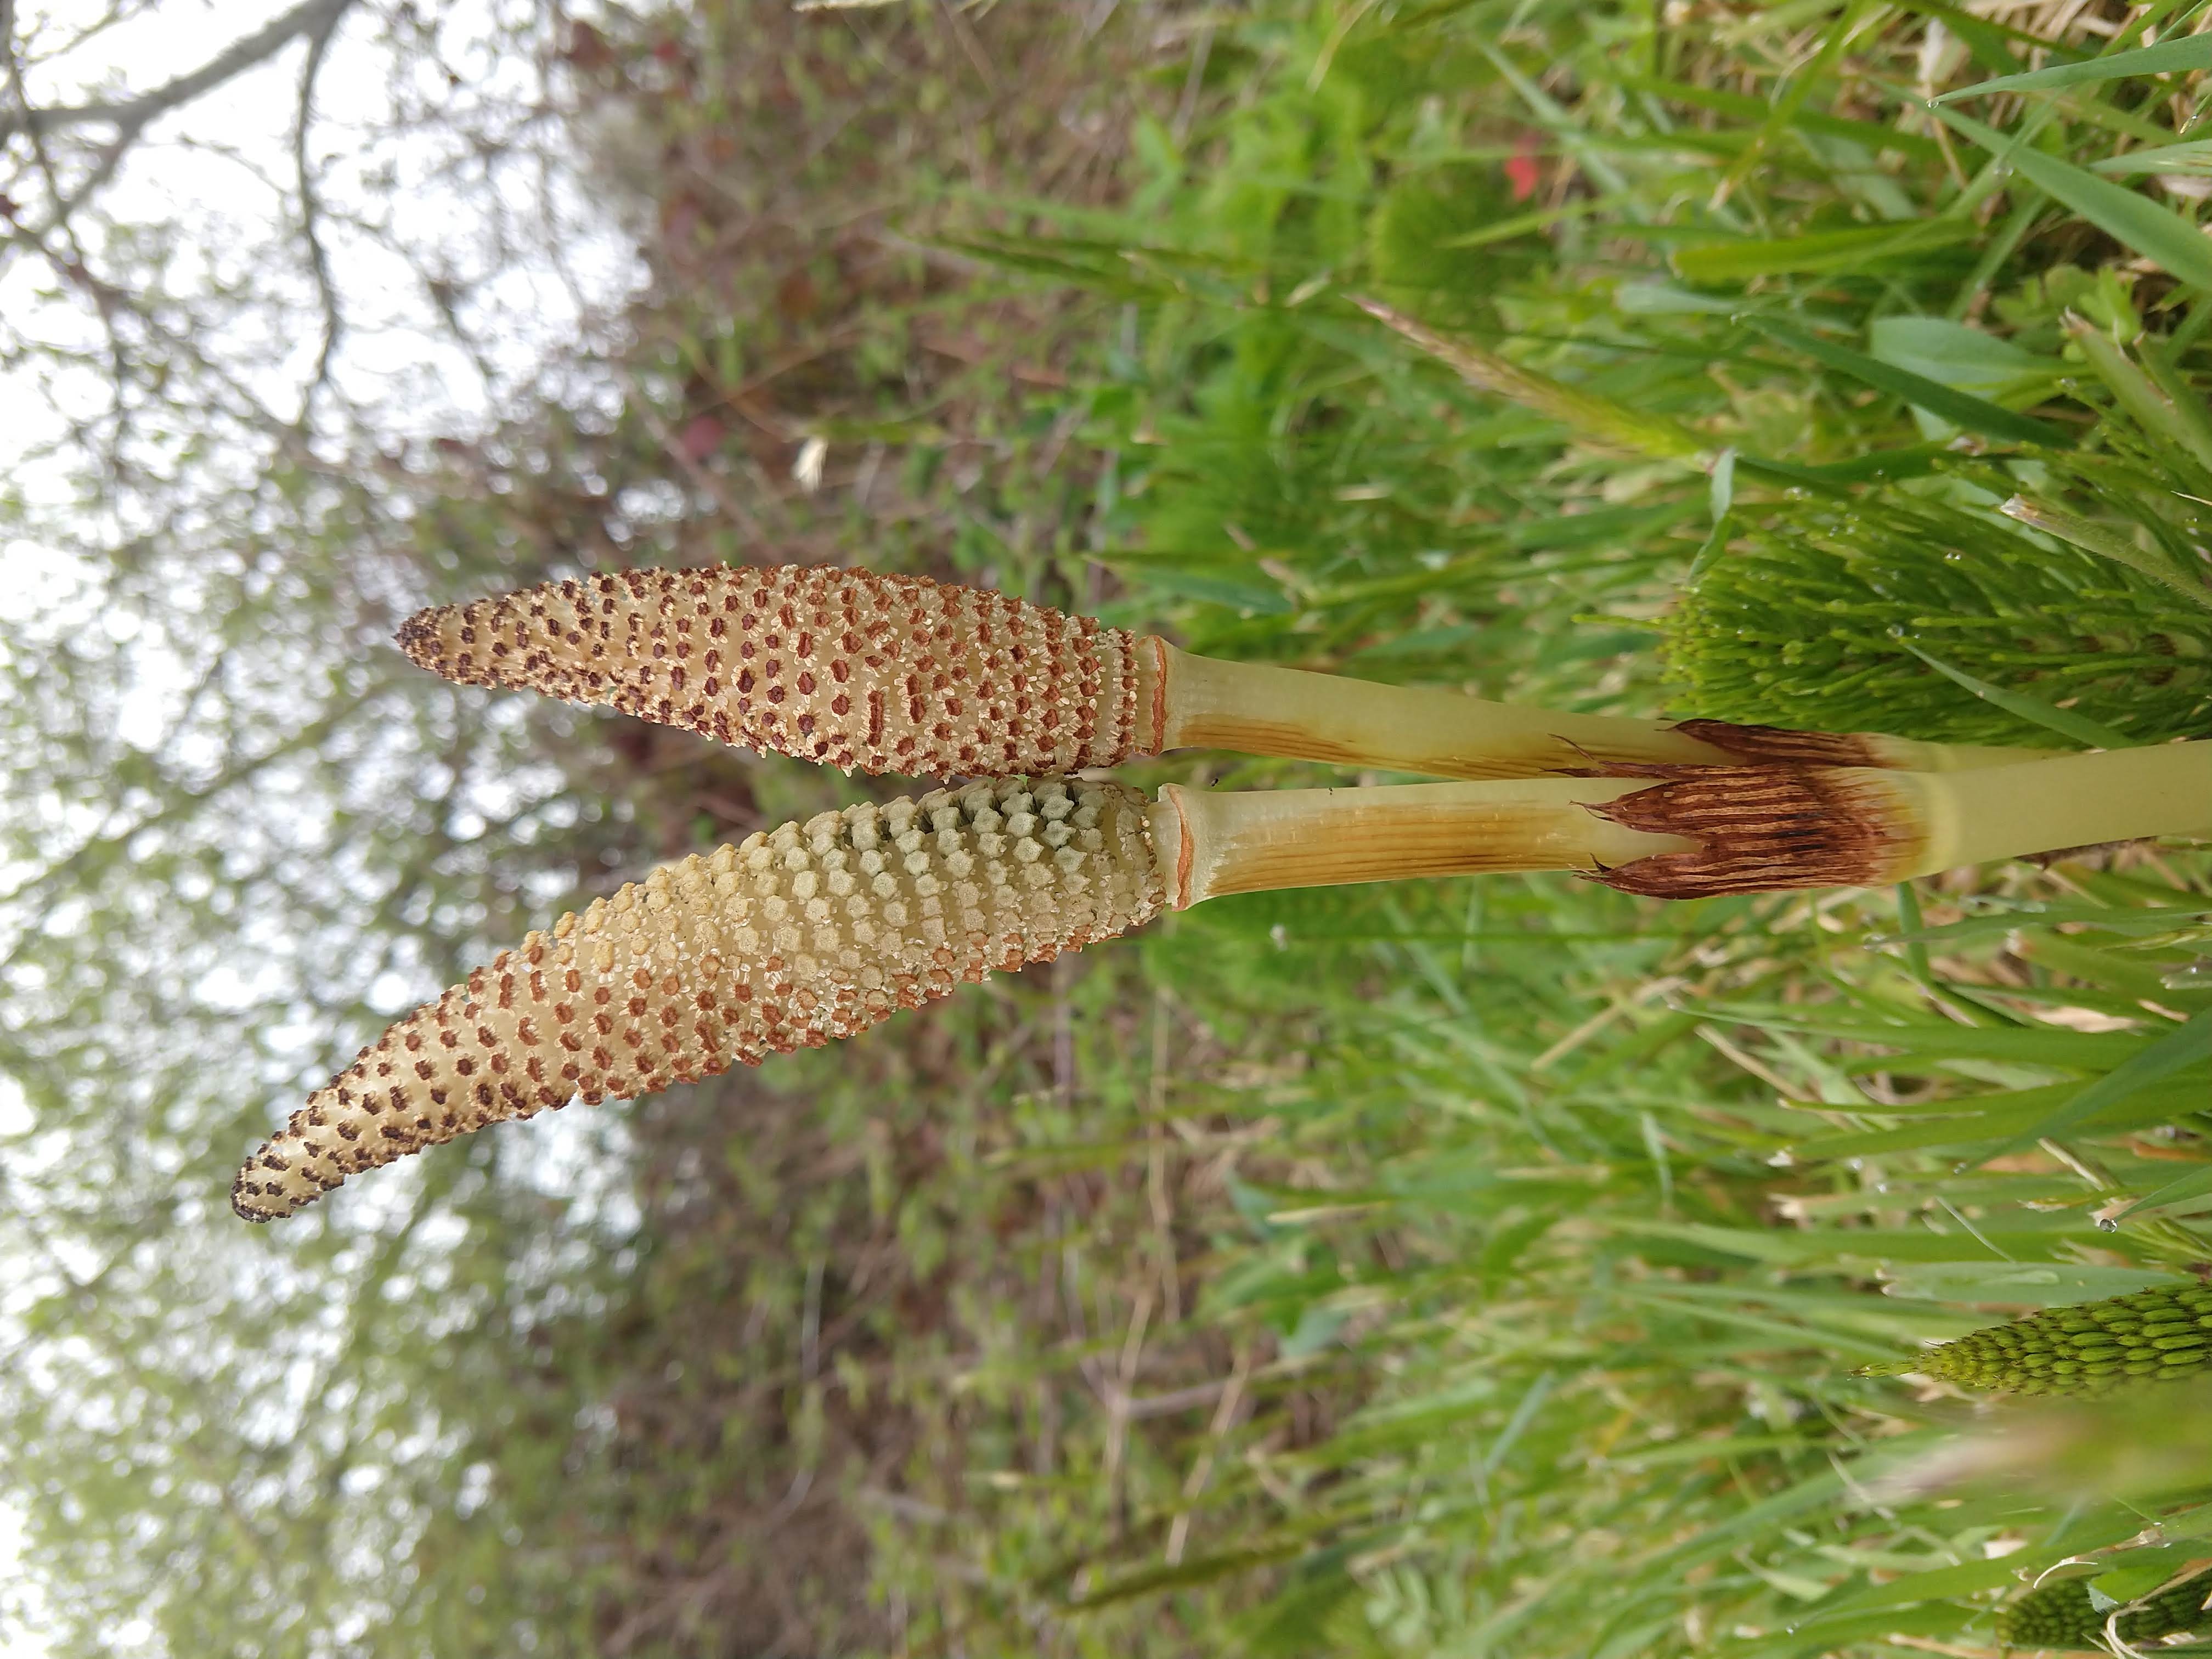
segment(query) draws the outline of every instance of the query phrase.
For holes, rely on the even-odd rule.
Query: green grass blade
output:
[[[1750,143],[1729,167],[1720,187],[1723,194],[1732,191],[1769,151],[1774,140],[1793,123],[1814,86],[1827,78],[1870,8],[1869,0],[1852,0],[1832,25],[1812,61],[1786,78]]]
[[[2133,76],[2212,68],[2212,35],[2197,34],[2076,63],[2055,64],[2038,70],[1997,77],[1942,94],[1934,100],[1936,104],[2001,93],[2042,92]]]
[[[2014,170],[2067,208],[2191,286],[2212,289],[2212,246],[2191,222],[2130,190],[2043,151],[2014,143],[2005,136],[1953,110],[1930,106],[1934,112],[1957,132],[1992,154],[2004,155]]]
[[[1771,319],[1747,318],[1747,325],[1761,334],[1876,389],[1900,398],[1956,426],[2013,441],[2054,447],[2069,446],[2071,437],[2060,428],[1868,355],[1834,343]]]
[[[2136,150],[2117,156],[2107,157],[2090,164],[2092,171],[2106,175],[2132,177],[2159,173],[2190,173],[2212,171],[2212,140],[2197,139]]]
[[[1959,1261],[1903,1264],[1885,1274],[1887,1293],[1900,1298],[1983,1304],[1999,1302],[2040,1307],[2071,1306],[2179,1282],[2173,1274],[2152,1269],[2069,1262],[2027,1263]]]
[[[1738,453],[1737,466],[1744,471],[1828,493],[1841,494],[1845,485],[1928,476],[1942,457],[1954,453],[1948,444],[1927,444],[1904,448],[1873,451],[1842,462],[1803,465]]]
[[[1278,1544],[1203,1556],[1176,1564],[1132,1571],[1086,1595],[1070,1598],[1065,1604],[1071,1611],[1097,1609],[1121,1601],[1170,1589],[1190,1587],[1283,1561],[1300,1553],[1303,1542],[1286,1541]]]
[[[2145,351],[2140,368],[2106,331],[2084,318],[2070,315],[2063,321],[2068,333],[2127,413],[2154,441],[2176,445],[2212,479],[2212,423],[2201,395],[2154,349]],[[2186,467],[2180,456],[2171,458],[2178,467]]]
[[[2212,1060],[2212,1010],[2207,1010],[2132,1056],[2085,1089],[2027,1133],[2007,1144],[1995,1157],[2060,1134],[2142,1089],[2197,1063]]]
[[[2173,410],[2178,423],[2172,436],[2198,464],[2212,474],[2212,410],[2208,409],[2202,393],[2177,368],[2166,351],[2153,349],[2144,353],[2143,369]]]
[[[1931,139],[1872,121],[1857,120],[1800,109],[1793,118],[1793,125],[1812,133],[1860,143],[1875,151],[1891,149],[1924,163],[1941,163],[1942,149]],[[1765,100],[1747,94],[1638,75],[1622,75],[1615,82],[1625,89],[1747,121],[1763,120],[1768,110]]]
[[[1856,1115],[1904,1120],[1894,1128],[1826,1134],[1789,1145],[1793,1158],[1802,1164],[1841,1158],[1885,1156],[1905,1150],[1951,1148],[1961,1152],[1978,1150],[2008,1136],[2029,1130],[2072,1098],[2081,1085],[2078,1080],[1984,1095],[1937,1097],[1905,1107],[1891,1104],[1838,1107],[1794,1102],[1803,1111],[1848,1111]],[[2153,1083],[2097,1115],[2086,1127],[2100,1135],[2122,1133],[2169,1120],[2201,1104],[2187,1081]]]
[[[1548,230],[1555,226],[1593,215],[1611,212],[1636,199],[1632,195],[1584,198],[1559,207],[1503,217],[1478,229],[1443,239],[1434,245],[1443,249],[1469,250],[1528,234]]]
[[[1999,509],[2016,521],[2063,540],[2086,551],[2124,565],[2157,581],[2185,599],[2207,609],[2212,609],[2212,589],[2173,564],[2164,554],[2138,547],[2120,531],[2089,521],[2024,496],[2014,496]]]
[[[1946,662],[1908,639],[1899,639],[1900,647],[1971,694],[2023,720],[2092,747],[2115,748],[2132,746],[2130,738],[2094,720],[2026,694],[1996,686]]]
[[[1971,221],[1947,218],[1924,220],[1904,226],[1872,226],[1771,240],[1736,240],[1697,244],[1675,250],[1669,259],[1676,272],[1688,281],[1709,283],[1741,281],[1759,276],[1863,271],[1902,256],[1972,241],[1982,233]]]
[[[1350,301],[1480,390],[1506,398],[1568,427],[1577,438],[1593,446],[1703,465],[1710,447],[1703,437],[1667,416],[1650,413],[1582,386],[1567,385],[1462,339],[1449,338],[1396,309],[1369,297],[1351,295]]]
[[[2158,1188],[2130,1205],[2113,1218],[2123,1222],[2140,1212],[2148,1212],[2175,1206],[2183,1202],[2212,1192],[2212,1164],[2205,1164]]]
[[[1989,68],[2009,74],[2014,59],[2008,48],[2014,43],[2045,53],[2059,63],[2074,63],[2088,55],[2075,48],[1990,19],[1983,18],[1939,0],[1908,0],[1907,10],[1923,17],[1942,21],[1959,40],[1966,44],[1975,58]]]
[[[2178,921],[2212,914],[2212,910],[2185,902],[2192,896],[2176,892],[2177,903],[2119,911],[2105,905],[2072,905],[2041,902],[2007,902],[1998,908],[1949,923],[1869,936],[1866,943],[1871,946],[1921,944],[1951,944],[2008,933],[2026,923],[2092,922],[2101,931],[2124,933],[2139,929],[2164,932]]]

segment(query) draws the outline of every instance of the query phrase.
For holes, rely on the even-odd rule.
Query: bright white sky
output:
[[[377,0],[345,15],[319,78],[311,150],[327,216],[323,233],[348,326],[331,378],[361,421],[353,431],[325,412],[316,426],[324,443],[388,442],[471,430],[618,311],[645,278],[642,263],[593,188],[561,160],[451,182],[436,175],[460,145],[433,128],[393,141],[394,57],[382,44],[386,8]],[[205,282],[264,281],[281,301],[241,324],[222,353],[267,407],[293,416],[320,346],[320,320],[293,225],[291,131],[306,43],[295,40],[271,59],[149,129],[100,200],[106,216],[125,223],[177,225],[187,248],[173,270],[179,292]],[[188,71],[289,8],[289,0],[160,0],[30,75],[31,100],[46,106],[140,93]],[[455,0],[429,6],[462,86],[451,88],[442,75],[410,90],[479,131],[540,97],[538,66],[495,48],[498,20],[543,15],[526,0]],[[99,408],[104,393],[96,374],[0,367],[0,468],[35,501],[62,504],[72,495],[61,465],[24,466],[25,455],[64,431],[64,413]],[[99,322],[36,256],[0,243],[0,334],[70,347],[98,343]],[[48,546],[0,542],[0,612],[28,617],[78,585],[70,556]],[[106,13],[106,0],[20,4],[18,29],[33,42],[72,35]],[[481,366],[450,338],[422,279],[426,271],[453,284],[471,333],[485,349]],[[0,1509],[0,1595],[21,1584],[21,1522]],[[0,1075],[0,1121],[24,1109],[19,1090]],[[151,1630],[114,1632],[116,1652],[144,1649]],[[0,1659],[42,1659],[44,1646],[18,1640]],[[157,664],[149,696],[164,700]]]
[[[464,128],[497,135],[540,96],[539,68],[502,49],[497,23],[538,13],[526,0],[455,0],[432,8],[459,88],[429,75],[395,76],[380,7],[363,3],[343,18],[317,82],[310,155],[326,210],[322,234],[348,325],[335,375],[343,392],[385,431],[414,435],[468,430],[581,335],[594,333],[645,278],[641,260],[572,169],[542,174],[524,157],[499,172],[489,191],[434,176],[463,145],[428,131],[394,142],[388,135],[395,92],[452,112]],[[278,276],[302,305],[313,306],[304,257],[286,230],[293,216],[291,140],[306,43],[300,41],[156,125],[100,199],[108,216],[123,223],[173,223],[190,234],[172,286],[187,292],[195,276],[234,282]],[[155,88],[289,9],[288,0],[166,0],[29,76],[33,101],[62,105]],[[272,318],[271,337],[237,339],[231,361],[273,410],[294,413],[319,346],[319,318],[311,310]],[[52,303],[53,274],[32,257],[13,257],[0,270],[0,318],[26,334],[70,343],[97,343],[97,324],[82,300]],[[455,283],[471,332],[486,347],[495,385],[447,335],[422,279],[427,272]],[[10,446],[53,425],[48,398],[28,406],[11,395],[0,408],[0,443]],[[63,0],[21,10],[34,39],[44,21],[58,36],[101,8]],[[101,388],[88,383],[51,386],[52,402],[96,407]],[[356,214],[384,234],[367,234],[344,222]],[[390,186],[368,176],[388,168]]]

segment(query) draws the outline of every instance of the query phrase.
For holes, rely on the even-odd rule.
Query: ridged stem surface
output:
[[[1919,778],[1917,784],[1927,813],[1927,846],[1910,874],[1925,874],[1960,866],[2072,848],[2158,836],[2203,833],[2212,823],[2212,741],[2158,744],[2061,757],[2017,765]]]
[[[1563,712],[1531,705],[1501,703],[1443,690],[1396,686],[1335,675],[1203,657],[1147,635],[1138,640],[1139,746],[1144,753],[1198,746],[1462,779],[1514,778],[1650,766],[1792,764],[1950,772],[2018,764],[2045,757],[2050,750],[1927,743],[1875,734],[1811,732],[1693,718],[1677,722]]]
[[[1621,828],[1588,810],[1641,784],[1638,781],[1597,778],[1551,778],[1357,788],[1211,793],[1170,785],[1154,810],[1154,836],[1170,879],[1170,902],[1180,908],[1224,894],[1471,873],[1559,870],[1593,874],[1642,859],[1690,850],[1692,842]]]
[[[1400,687],[1315,672],[1206,658],[1146,638],[1139,647],[1157,656],[1160,696],[1139,706],[1155,711],[1150,730],[1140,733],[1148,751],[1201,747],[1463,779],[1520,778],[1620,763],[1723,764],[1729,751],[1656,722],[1573,714],[1494,702],[1449,691]]]

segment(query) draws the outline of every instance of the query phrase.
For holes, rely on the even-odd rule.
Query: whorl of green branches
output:
[[[2087,1578],[2074,1577],[2048,1582],[2033,1589],[1997,1613],[1996,1632],[2002,1646],[2021,1650],[2107,1650],[2106,1636],[2112,1604],[2098,1607]],[[2122,1643],[2132,1644],[2194,1629],[2200,1624],[2208,1595],[2212,1595],[2212,1571],[2201,1572],[2160,1590],[2118,1613],[2112,1628]]]
[[[1396,181],[1377,203],[1367,226],[1371,280],[1395,301],[1414,306],[1432,320],[1452,325],[1493,317],[1490,297],[1499,287],[1528,276],[1540,264],[1547,250],[1534,235],[1498,236],[1497,230],[1516,211],[1510,198],[1498,187],[1495,167],[1454,162],[1413,171]]]
[[[2008,1323],[1990,1327],[1922,1353],[1910,1361],[1869,1368],[1869,1375],[1920,1374],[1973,1389],[2033,1395],[2094,1395],[2136,1378],[2177,1379],[2212,1365],[2212,1286],[2191,1285],[2155,1288],[2094,1303],[2044,1310]]]
[[[1668,667],[1681,708],[1701,716],[1829,731],[1875,730],[1924,739],[1990,743],[2049,742],[2051,732],[1960,685],[1944,668],[2145,742],[2212,732],[2212,610],[2194,605],[2144,572],[2019,527],[1995,513],[1893,490],[1855,499],[1816,498],[1782,504],[1735,538],[1682,598],[1668,626]],[[2129,513],[2142,537],[2164,550],[2176,528],[2148,504]],[[2111,508],[2119,492],[2100,489],[2100,507]]]

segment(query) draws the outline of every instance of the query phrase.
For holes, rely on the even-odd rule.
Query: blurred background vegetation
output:
[[[11,13],[0,136],[0,364],[28,416],[1,508],[0,1500],[22,1532],[0,1614],[32,1653],[202,1655],[1994,1654],[1996,1608],[2056,1563],[2133,1596],[2212,1550],[2204,1400],[2183,1385],[2114,1416],[1985,1407],[1953,1388],[1853,1374],[2003,1316],[2202,1274],[2212,1261],[2212,856],[2148,843],[1859,891],[1653,905],[1566,879],[1514,878],[1231,899],[759,1072],[494,1131],[252,1231],[224,1203],[236,1161],[364,1040],[504,942],[653,864],[899,781],[836,777],[631,722],[433,682],[386,643],[409,610],[582,570],[717,561],[848,562],[992,586],[1229,654],[1552,703],[2060,746],[2212,735],[2212,416],[2203,18],[2175,2],[1276,0],[621,10],[308,0],[93,85],[70,66],[156,15]],[[1495,396],[1364,316],[1362,293],[1546,376]],[[1316,769],[1184,754],[1133,777],[1267,787]],[[267,195],[261,241],[157,168]],[[269,112],[258,139],[192,125],[225,105]]]

